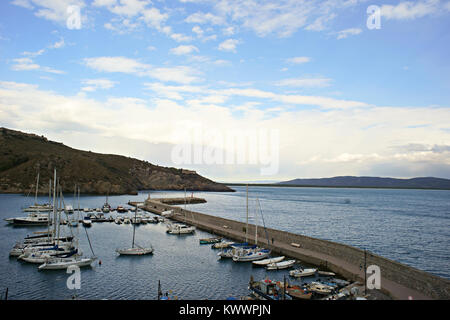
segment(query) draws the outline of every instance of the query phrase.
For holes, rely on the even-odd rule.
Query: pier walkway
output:
[[[364,251],[350,246],[273,229],[265,228],[258,226],[258,244],[268,248],[277,253],[291,257],[310,264],[318,266],[322,269],[330,270],[350,280],[364,283]],[[395,299],[407,300],[450,299],[450,281],[425,272],[367,252],[366,266],[375,265],[379,266],[381,271],[381,292]],[[245,223],[183,209],[179,207],[167,205],[155,199],[147,199],[142,209],[158,214],[164,211],[173,210],[175,215],[170,219],[193,225],[202,230],[240,242],[246,241]],[[247,239],[249,243],[255,243],[255,225],[248,224]]]

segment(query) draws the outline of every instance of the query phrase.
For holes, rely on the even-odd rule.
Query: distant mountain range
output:
[[[450,179],[437,178],[433,177],[420,177],[408,179],[385,178],[377,177],[369,177],[365,176],[361,177],[351,176],[337,176],[339,177],[311,179],[296,179],[278,183],[279,185],[302,186],[334,187],[348,187],[371,188],[403,188],[426,189],[445,189],[450,190]]]
[[[56,166],[58,176],[64,192],[74,192],[75,183],[79,186],[82,193],[99,194],[134,194],[139,190],[182,190],[186,189],[190,191],[235,191],[224,185],[213,181],[199,175],[194,171],[159,166],[140,160],[118,155],[102,154],[74,149],[57,142],[49,141],[45,137],[4,128],[0,128],[0,193],[27,193],[34,187],[38,171],[40,175],[39,191],[43,193],[48,192],[49,179],[53,177],[53,170]]]

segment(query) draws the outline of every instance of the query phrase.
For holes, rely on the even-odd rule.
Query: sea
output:
[[[119,256],[114,249],[131,247],[133,233],[133,225],[109,223],[93,223],[92,227],[85,228],[81,225],[71,230],[66,226],[61,227],[61,234],[78,236],[80,249],[86,257],[94,255],[99,259],[89,267],[81,269],[79,289],[69,284],[72,275],[63,270],[38,271],[38,265],[25,263],[9,256],[10,249],[19,241],[36,231],[45,231],[47,227],[16,227],[10,225],[3,219],[27,215],[21,210],[35,202],[34,197],[17,194],[0,194],[0,298],[8,289],[8,299],[33,300],[101,299],[114,300],[155,300],[158,295],[158,283],[171,299],[190,300],[208,299],[219,300],[242,297],[249,294],[248,283],[251,276],[256,280],[269,279],[282,281],[288,277],[288,270],[269,271],[251,264],[234,262],[228,259],[220,259],[210,245],[199,245],[199,239],[213,236],[198,229],[194,235],[171,235],[166,233],[165,223],[140,225],[135,227],[135,239],[137,244],[144,246],[153,245],[154,254],[146,256]],[[450,280],[450,190],[421,190],[353,188],[263,187],[250,186],[248,193],[250,222],[272,228],[351,245],[431,273]],[[186,205],[187,209],[234,220],[246,222],[246,186],[230,186],[237,192],[187,192],[187,196],[201,197],[208,201],[203,204]],[[178,191],[141,191],[136,195],[108,196],[108,202],[114,208],[120,205],[128,207],[128,201],[143,201],[148,198],[171,197],[183,197],[186,193]],[[106,202],[105,196],[80,195],[80,208],[99,208]],[[64,203],[78,207],[78,201],[72,194],[65,194]],[[38,203],[48,202],[47,196],[38,197]],[[300,261],[298,266],[309,266]],[[105,214],[116,217],[117,213]],[[294,283],[299,280],[288,279]]]

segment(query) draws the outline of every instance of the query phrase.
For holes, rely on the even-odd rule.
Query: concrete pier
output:
[[[364,282],[365,276],[363,271],[365,252],[355,247],[278,230],[258,226],[258,244],[270,249],[275,253],[291,257],[307,263],[315,265],[322,269],[330,270],[350,280]],[[450,299],[450,280],[439,277],[366,251],[366,266],[375,265],[381,268],[381,291],[395,299],[406,300]],[[247,232],[245,223],[192,211],[169,205],[155,199],[147,199],[142,209],[158,214],[164,211],[173,210],[174,214],[172,219],[195,226],[200,229],[218,235],[241,242],[246,241],[246,232],[249,243],[255,243],[255,225],[249,224]],[[184,197],[183,202],[178,204],[184,204]]]

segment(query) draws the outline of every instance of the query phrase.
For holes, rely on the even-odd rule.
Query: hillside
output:
[[[429,189],[450,189],[450,180],[446,179],[430,177],[422,177],[407,179],[386,178],[374,177],[341,176],[341,177],[324,178],[314,179],[296,179],[278,183],[281,185],[315,186],[330,187],[357,187],[390,188],[406,188]]]
[[[42,193],[47,192],[49,179],[53,176],[53,168],[56,168],[64,192],[73,192],[75,184],[79,185],[82,193],[99,194],[134,194],[139,190],[182,190],[186,189],[190,191],[234,191],[226,186],[203,177],[191,171],[154,165],[148,162],[118,155],[102,154],[73,149],[61,143],[50,141],[44,137],[3,128],[0,128],[0,193],[28,193],[34,186],[39,167],[40,177],[39,187]]]

